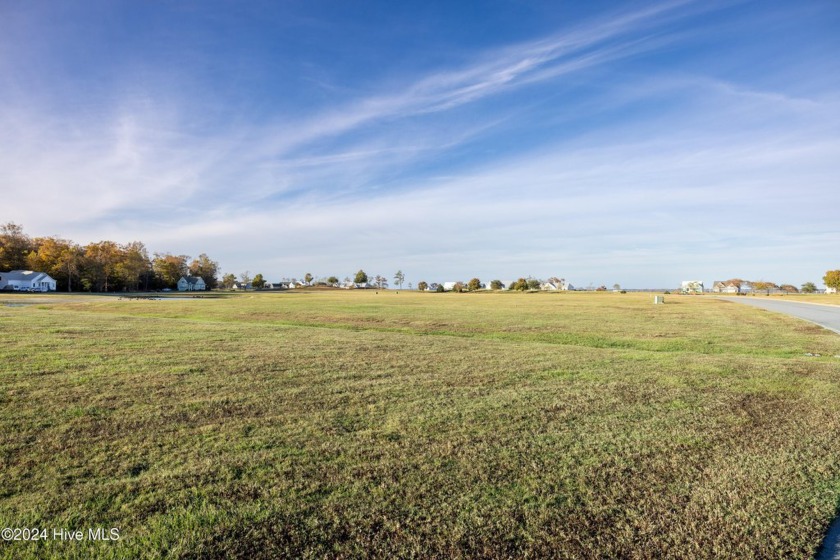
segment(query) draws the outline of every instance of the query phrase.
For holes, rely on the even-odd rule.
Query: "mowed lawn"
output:
[[[0,542],[0,558],[112,558],[811,558],[840,503],[840,337],[808,323],[708,297],[666,296],[666,305],[653,306],[650,294],[423,294],[388,292],[298,291],[188,300],[131,301],[108,297],[19,295],[0,298],[0,526],[60,529],[119,528],[117,542]]]

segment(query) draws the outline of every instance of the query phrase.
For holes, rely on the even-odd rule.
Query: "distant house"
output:
[[[540,284],[540,289],[547,291],[568,291],[574,289],[572,285],[568,283],[565,279],[554,279]]]
[[[704,285],[702,281],[683,281],[681,284],[681,293],[686,294],[696,294],[704,292]]]
[[[737,294],[741,292],[738,286],[734,284],[721,281],[714,281],[712,288],[712,292],[714,293]]]
[[[206,290],[206,286],[204,280],[200,277],[186,276],[179,279],[177,286],[178,291],[202,291]]]
[[[288,281],[280,281],[278,282],[267,282],[263,285],[263,289],[274,290],[284,290],[296,288],[295,283]]]
[[[716,294],[738,294],[738,286],[717,280],[712,285],[712,292]]]
[[[829,287],[827,287],[825,291],[826,294],[837,294],[838,292],[837,288]]]
[[[51,277],[47,274],[42,272],[21,270],[14,270],[7,272],[0,272],[0,290],[11,291],[41,292],[56,291],[56,280]]]

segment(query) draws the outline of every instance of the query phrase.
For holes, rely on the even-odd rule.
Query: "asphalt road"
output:
[[[768,299],[746,296],[739,297],[722,297],[721,299],[754,306],[768,310],[793,316],[817,324],[840,334],[840,306]]]
[[[721,298],[730,301],[750,305],[772,311],[787,314],[817,324],[840,334],[840,306],[766,299],[742,296]],[[840,516],[831,525],[822,544],[821,549],[815,560],[840,560]]]

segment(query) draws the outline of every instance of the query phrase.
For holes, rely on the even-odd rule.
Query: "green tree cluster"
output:
[[[507,289],[514,291],[528,291],[528,280],[524,278],[520,278],[511,284]]]

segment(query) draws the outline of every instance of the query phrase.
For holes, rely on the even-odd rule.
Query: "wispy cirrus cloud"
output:
[[[235,120],[217,127],[214,134],[206,135],[191,122],[197,116],[188,101],[168,97],[164,91],[115,100],[115,105],[93,114],[41,114],[42,107],[30,106],[25,86],[17,88],[18,96],[6,95],[3,122],[14,124],[0,131],[5,179],[10,186],[38,185],[38,189],[21,189],[15,213],[30,221],[43,214],[43,208],[33,213],[40,191],[48,190],[60,209],[72,208],[76,199],[86,200],[73,214],[75,220],[93,219],[121,209],[159,209],[161,197],[179,206],[194,198],[223,197],[232,192],[246,199],[259,199],[271,193],[318,188],[307,180],[323,174],[323,169],[301,175],[300,169],[342,164],[345,177],[353,175],[353,168],[364,177],[359,183],[373,182],[385,166],[403,165],[426,154],[451,148],[505,118],[500,116],[459,131],[436,123],[393,124],[395,120],[449,111],[520,86],[578,71],[638,52],[637,32],[651,27],[685,3],[669,3],[639,12],[597,21],[542,39],[485,53],[471,64],[412,79],[396,90],[351,101],[337,108],[297,118],[282,117],[282,123],[254,125]],[[315,155],[304,150],[308,145],[358,133]],[[364,129],[377,121],[391,124],[372,133]]]
[[[343,134],[373,122],[407,118],[425,114],[443,112],[521,87],[571,74],[660,47],[669,39],[663,35],[644,35],[645,31],[655,29],[658,24],[688,15],[683,9],[692,2],[666,2],[643,10],[602,19],[537,40],[493,50],[458,68],[436,72],[411,80],[390,93],[376,93],[314,116],[282,123],[265,132],[270,138],[263,143],[265,156],[278,155],[317,140]]]

